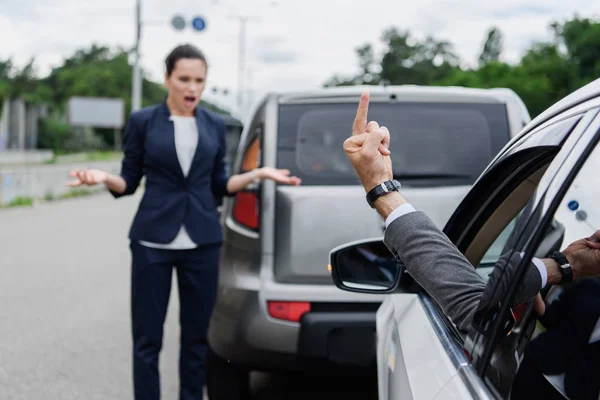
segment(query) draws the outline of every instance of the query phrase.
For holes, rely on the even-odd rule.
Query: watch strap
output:
[[[571,266],[567,258],[562,252],[558,251],[553,251],[548,257],[556,261],[559,265],[559,269],[561,273],[562,277],[562,281],[563,283],[567,282],[571,282],[573,279],[573,275]]]
[[[383,182],[376,186],[367,193],[366,198],[369,205],[374,209],[374,202],[380,197],[386,194],[399,190],[401,186],[400,182],[393,180],[388,180]]]

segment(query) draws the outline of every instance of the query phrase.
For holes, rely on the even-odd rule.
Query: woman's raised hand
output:
[[[75,187],[76,186],[81,186],[85,185],[90,186],[106,182],[108,177],[108,173],[104,171],[97,169],[87,169],[79,170],[77,169],[70,172],[69,176],[76,179],[71,181],[67,182],[67,186]]]

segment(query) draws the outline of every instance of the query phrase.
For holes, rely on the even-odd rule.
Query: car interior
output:
[[[525,210],[550,163],[549,161],[538,169],[516,187],[495,210],[479,230],[464,253],[467,259],[472,263],[485,271],[482,276],[490,273],[497,258],[500,254],[494,254],[491,258],[486,256],[492,246],[498,239],[500,235],[513,228],[517,219],[523,215],[527,216]],[[525,304],[520,304],[513,308],[514,324],[508,335],[504,337],[496,344],[486,378],[490,386],[494,388],[502,397],[508,396],[512,382],[517,371],[520,359],[527,343],[538,333],[535,315],[533,309],[532,302]],[[537,257],[543,257],[552,250],[557,250],[562,242],[562,234],[563,230],[559,224],[555,224],[546,236],[546,240],[539,248]],[[495,260],[491,263],[481,262],[485,258]],[[504,244],[502,252],[507,250],[508,245]],[[508,235],[504,235],[508,241],[512,240]],[[548,289],[541,294],[547,295]]]

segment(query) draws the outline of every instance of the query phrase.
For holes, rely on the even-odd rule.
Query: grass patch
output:
[[[60,198],[66,199],[70,198],[74,198],[78,197],[87,196],[93,193],[92,191],[88,189],[79,188],[77,189],[72,189],[60,196]]]
[[[123,153],[114,151],[97,151],[95,152],[90,152],[86,153],[86,161],[110,161],[120,159],[123,157]]]
[[[58,164],[81,163],[91,162],[120,160],[123,156],[123,152],[109,151],[93,151],[89,152],[79,153],[61,154],[55,155],[52,159],[45,162],[45,164]]]
[[[2,206],[4,207],[19,207],[32,206],[33,204],[33,198],[29,197],[22,196],[18,196],[18,197],[13,198],[10,202],[5,205]]]
[[[47,202],[55,200],[55,198],[54,194],[50,191],[46,193],[43,198],[45,202],[46,201]]]
[[[94,191],[84,188],[74,188],[60,195],[55,195],[51,192],[46,193],[41,199],[46,202],[50,202],[58,200],[82,197],[91,195],[102,191]],[[27,207],[32,207],[36,199],[31,197],[23,196],[17,196],[8,203],[4,204],[0,203],[0,208]]]

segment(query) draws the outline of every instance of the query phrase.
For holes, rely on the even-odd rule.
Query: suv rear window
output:
[[[403,186],[432,186],[472,184],[491,160],[509,140],[509,131],[505,104],[434,103],[430,102],[371,102],[369,109],[369,121],[374,120],[390,129],[392,158],[395,178],[402,181]],[[356,175],[343,150],[343,143],[350,134],[357,107],[356,103],[284,104],[279,106],[278,168],[286,168],[303,180],[303,185],[352,185],[358,183]]]

